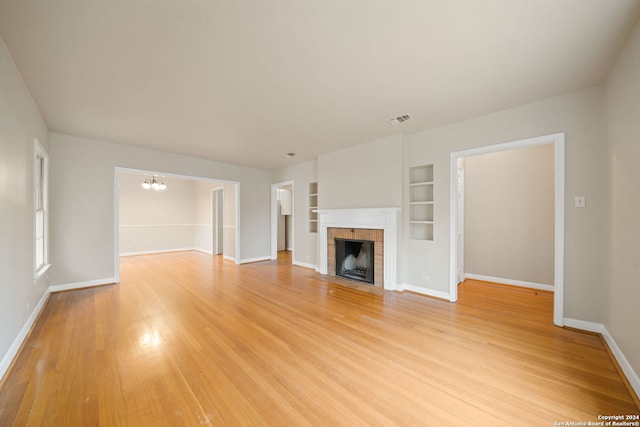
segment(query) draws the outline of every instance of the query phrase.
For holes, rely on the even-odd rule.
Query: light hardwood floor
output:
[[[548,293],[470,281],[460,285],[459,302],[455,304],[407,292],[365,292],[347,287],[307,269],[291,266],[289,259],[240,266],[195,252],[122,258],[121,284],[53,294],[0,390],[0,425],[35,426],[186,426],[215,425],[440,426],[463,425],[553,426],[555,422],[598,420],[598,415],[639,414],[638,410],[598,336],[552,326],[552,295]]]

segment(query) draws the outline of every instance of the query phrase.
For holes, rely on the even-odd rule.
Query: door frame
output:
[[[564,326],[564,241],[565,207],[564,203],[565,193],[565,133],[562,132],[503,143],[450,153],[450,246],[449,299],[452,303],[458,300],[457,261],[458,250],[457,237],[457,216],[459,212],[457,199],[458,185],[458,159],[475,155],[491,153],[501,151],[547,144],[553,144],[555,153],[555,196],[554,281],[554,309],[553,320],[555,325]]]
[[[282,187],[287,186],[291,186],[292,199],[291,201],[292,205],[291,226],[291,253],[295,255],[295,190],[294,181],[289,180],[277,183],[271,184],[271,260],[277,260],[277,235],[278,229],[277,225],[278,221],[277,198],[277,190]]]
[[[456,173],[457,187],[456,196],[459,203],[457,204],[456,227],[456,243],[458,246],[456,252],[456,272],[458,284],[464,280],[464,201],[464,183],[465,171],[464,158],[459,156],[456,163]]]

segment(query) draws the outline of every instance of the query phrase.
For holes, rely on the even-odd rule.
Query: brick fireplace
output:
[[[399,208],[370,208],[366,209],[324,209],[318,210],[320,250],[319,255],[320,264],[319,269],[321,274],[336,275],[335,239],[342,239],[373,242],[374,262],[374,281],[373,285],[392,290],[396,288],[398,215]]]

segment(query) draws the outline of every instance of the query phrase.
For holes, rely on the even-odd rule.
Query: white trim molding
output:
[[[217,254],[214,254],[212,250],[208,250],[203,248],[193,248],[193,251],[196,251],[201,253],[204,254],[212,256],[217,256]]]
[[[51,293],[63,291],[81,289],[91,287],[106,285],[115,284],[117,283],[115,277],[109,277],[111,278],[98,279],[80,282],[70,283],[66,284],[54,285],[49,286],[48,291]]]
[[[236,263],[238,264],[243,264],[259,262],[266,261],[270,261],[273,259],[269,256],[265,256],[267,257],[259,257],[244,259],[238,260],[240,261]]]
[[[36,284],[41,277],[47,272],[51,265],[49,262],[49,205],[49,157],[48,153],[42,146],[37,138],[34,138],[34,155],[33,159],[34,163],[33,174],[34,182],[33,195],[34,199],[33,222],[33,229],[34,237],[33,244],[34,278],[33,283]],[[38,236],[37,213],[41,209],[43,217],[42,220],[42,260],[43,264],[38,267],[38,262],[37,257],[38,249],[37,234]],[[40,194],[41,205],[38,209],[38,204],[37,195]],[[43,160],[41,164],[42,169],[37,165],[39,159]],[[40,187],[40,193],[36,190]]]
[[[4,377],[18,353],[23,343],[28,336],[34,324],[49,298],[50,292],[47,290],[43,295],[20,331],[14,340],[11,346],[0,362],[0,381]]]
[[[397,258],[398,220],[400,208],[391,207],[385,208],[339,209],[317,209],[318,217],[319,255],[319,266],[321,274],[328,274],[328,266],[327,251],[328,247],[327,232],[328,227],[343,228],[383,229],[384,233],[384,290],[396,290],[397,280]]]
[[[146,251],[138,251],[122,253],[121,252],[120,257],[136,256],[143,255],[148,255],[166,253],[178,252],[193,251],[198,251],[200,252],[211,253],[194,247],[189,247],[187,248],[171,248],[161,249]]]
[[[210,250],[203,248],[193,247],[188,248],[174,248],[159,250],[148,251],[130,252],[120,254],[120,257],[122,257],[158,254],[167,253],[177,252],[194,251],[213,256],[217,255]]]
[[[590,322],[569,318],[564,318],[564,326],[600,334],[610,349],[613,356],[620,367],[629,383],[637,395],[640,396],[640,378],[626,358],[610,333],[604,324]]]
[[[604,326],[603,324],[585,321],[576,319],[568,318],[563,318],[564,326],[585,331],[597,333],[602,333]]]
[[[520,287],[535,289],[552,292],[555,290],[553,285],[545,284],[512,279],[502,278],[490,276],[467,273],[464,274],[465,279],[467,278],[477,280],[489,282]]]
[[[612,353],[637,396],[640,396],[640,378],[626,358],[612,336],[603,324],[601,333]]]
[[[204,227],[212,227],[212,224],[194,224],[196,223],[190,224],[175,223],[171,224],[138,224],[120,225],[119,228],[133,228],[156,227],[193,227],[197,226]]]
[[[449,293],[441,291],[431,289],[418,286],[406,284],[396,286],[396,291],[409,291],[413,292],[427,296],[445,300],[449,301]]]
[[[317,271],[318,270],[318,266],[314,264],[302,262],[294,260],[293,259],[292,264],[298,266],[305,268],[312,269]]]

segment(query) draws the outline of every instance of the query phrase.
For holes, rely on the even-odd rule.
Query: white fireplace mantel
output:
[[[327,229],[331,227],[340,228],[357,228],[380,229],[384,230],[384,289],[391,290],[396,289],[397,275],[397,252],[398,230],[398,219],[400,208],[360,208],[356,209],[317,209],[318,216],[319,250],[319,273],[328,274],[327,243]]]

